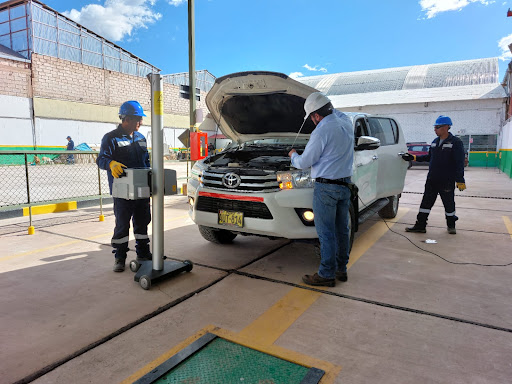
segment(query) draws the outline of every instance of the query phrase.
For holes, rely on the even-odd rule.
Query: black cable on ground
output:
[[[457,262],[451,261],[431,251],[422,248],[416,244],[406,236],[391,229],[386,220],[379,215],[380,219],[384,222],[390,231],[405,238],[413,245],[417,248],[424,252],[429,253],[439,258],[448,263],[458,265],[471,265],[487,267],[504,267],[512,265],[512,263],[502,264],[485,264],[470,262]],[[363,203],[360,197],[358,197],[361,202],[364,206],[375,214],[379,214],[373,210]]]

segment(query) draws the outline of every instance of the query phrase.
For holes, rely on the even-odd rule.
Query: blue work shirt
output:
[[[311,177],[316,178],[320,177],[328,179],[338,179],[352,176],[353,172],[354,140],[354,131],[352,122],[345,114],[333,109],[333,113],[323,118],[313,131],[306,147],[302,155],[295,153],[292,154],[291,163],[295,168],[304,169],[311,167]]]
[[[130,137],[122,128],[120,124],[116,129],[104,135],[101,144],[100,152],[96,161],[97,165],[102,169],[107,170],[110,192],[112,194],[112,189],[113,177],[109,166],[111,161],[116,161],[124,165],[128,168],[150,168],[149,156],[147,148],[147,143],[145,137],[136,130]]]
[[[68,142],[67,146],[67,150],[74,150],[74,141],[70,139]]]

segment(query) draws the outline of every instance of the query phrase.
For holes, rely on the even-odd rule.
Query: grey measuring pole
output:
[[[152,171],[152,226],[153,236],[152,240],[153,270],[159,271],[163,271],[163,262],[164,240],[163,236],[164,230],[164,172],[163,149],[163,81],[162,76],[158,73],[152,73],[148,75],[151,85],[151,137],[152,151],[151,155]]]
[[[189,37],[188,35],[189,45],[189,85],[190,127],[190,132],[195,131],[196,117],[196,98],[195,57],[195,32],[194,9],[194,0],[188,0],[188,29]]]

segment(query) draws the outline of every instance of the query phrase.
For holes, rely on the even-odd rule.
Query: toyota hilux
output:
[[[198,226],[199,232],[206,240],[216,243],[230,243],[239,235],[255,235],[268,237],[317,242],[318,238],[314,223],[314,213],[312,209],[314,179],[310,175],[310,170],[300,170],[292,167],[288,153],[293,146],[300,154],[304,149],[315,126],[308,118],[304,123],[304,102],[308,95],[318,91],[283,74],[271,72],[241,72],[218,78],[206,98],[206,103],[212,117],[223,133],[232,140],[232,144],[219,153],[196,162],[192,169],[187,190],[190,217]],[[346,113],[353,123],[355,136],[354,148],[353,179],[359,191],[350,208],[351,245],[359,223],[377,212],[382,218],[392,218],[396,216],[408,165],[400,156],[407,151],[405,138],[399,125],[394,118],[356,113]]]

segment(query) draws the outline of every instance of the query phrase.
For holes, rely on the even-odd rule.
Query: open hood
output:
[[[222,132],[233,141],[240,143],[257,139],[275,137],[295,137],[304,120],[304,103],[307,96],[317,90],[290,78],[286,75],[280,73],[259,71],[235,73],[218,78],[206,97],[206,104],[213,118],[218,124]],[[309,118],[301,129],[301,135],[309,135],[315,127]]]

